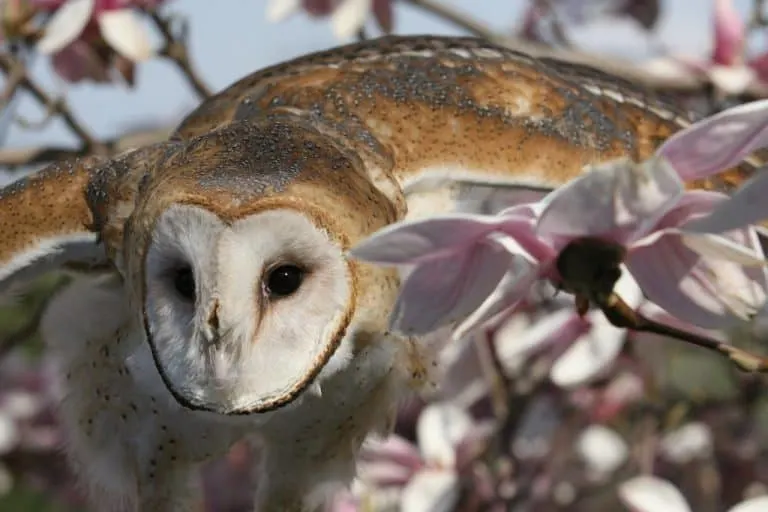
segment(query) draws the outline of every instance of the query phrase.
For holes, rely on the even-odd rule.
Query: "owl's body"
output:
[[[367,235],[399,219],[457,209],[495,210],[494,202],[550,190],[578,174],[585,165],[622,156],[643,158],[690,120],[616,79],[580,67],[541,61],[473,39],[430,37],[390,37],[304,57],[251,75],[208,100],[184,120],[170,141],[126,153],[108,161],[89,159],[55,165],[0,192],[0,285],[4,290],[18,281],[64,265],[86,266],[101,274],[76,281],[51,304],[41,330],[58,359],[66,397],[60,410],[70,438],[70,456],[93,493],[97,510],[192,510],[198,497],[186,488],[199,462],[222,455],[235,440],[257,435],[267,448],[257,509],[270,512],[311,510],[322,498],[325,484],[346,483],[354,476],[354,455],[365,436],[374,431],[387,432],[400,397],[422,384],[432,360],[419,342],[387,332],[387,321],[398,290],[398,273],[345,258],[344,252]],[[750,172],[746,165],[707,185],[728,190]]]

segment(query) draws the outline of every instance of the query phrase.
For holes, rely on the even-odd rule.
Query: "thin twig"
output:
[[[693,333],[654,321],[633,310],[619,296],[614,293],[603,303],[598,305],[611,323],[616,326],[642,332],[648,332],[672,338],[716,352],[728,358],[742,370],[754,373],[768,373],[768,358],[751,353],[715,339]]]
[[[204,81],[200,76],[192,64],[189,55],[186,42],[185,40],[176,38],[172,32],[169,19],[162,16],[156,11],[149,13],[154,24],[164,39],[164,47],[161,51],[161,54],[171,60],[176,66],[197,94],[202,99],[207,98],[213,95],[213,91]]]
[[[106,152],[106,147],[94,137],[74,115],[61,100],[53,97],[33,80],[26,71],[23,64],[8,54],[0,54],[0,69],[8,76],[18,81],[19,86],[28,92],[40,103],[46,108],[51,115],[58,115],[69,129],[79,138],[85,151],[90,153],[101,154]]]
[[[666,71],[657,72],[641,63],[634,63],[605,55],[585,52],[570,48],[554,48],[548,45],[508,36],[495,32],[482,22],[463,12],[446,5],[438,0],[402,0],[405,4],[410,4],[438,17],[464,30],[469,34],[512,49],[537,57],[544,57],[569,63],[585,65],[636,83],[651,90],[671,93],[702,94],[712,89],[711,78],[705,74],[689,70],[681,66],[673,73]],[[759,82],[752,82],[738,97],[744,102],[768,97],[768,86]]]
[[[452,24],[468,32],[469,34],[492,41],[499,41],[503,38],[491,29],[486,26],[482,21],[475,19],[470,15],[463,11],[454,8],[445,4],[438,0],[402,0],[406,3],[415,6]]]

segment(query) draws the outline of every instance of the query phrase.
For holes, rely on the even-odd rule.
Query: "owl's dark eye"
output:
[[[304,270],[295,265],[281,265],[271,270],[267,276],[265,285],[266,291],[270,296],[278,298],[288,296],[296,292],[302,284],[304,276]]]
[[[192,269],[189,267],[181,267],[173,271],[173,283],[174,287],[181,297],[191,302],[195,302],[196,288],[194,276]]]

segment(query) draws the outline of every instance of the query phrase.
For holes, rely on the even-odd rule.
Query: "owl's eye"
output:
[[[295,265],[281,265],[271,270],[267,277],[265,285],[266,291],[270,296],[277,297],[284,297],[295,293],[301,285],[304,277],[304,271],[299,267]]]
[[[173,280],[174,287],[181,297],[191,302],[195,301],[196,289],[193,271],[190,267],[180,267],[174,271]]]

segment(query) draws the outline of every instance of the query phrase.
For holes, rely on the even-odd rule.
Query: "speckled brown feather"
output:
[[[175,136],[184,139],[207,132],[210,128],[239,119],[258,119],[277,107],[291,106],[313,114],[319,122],[340,124],[346,136],[393,160],[393,174],[404,181],[430,167],[462,167],[491,179],[537,180],[539,185],[556,186],[580,173],[584,165],[626,155],[639,159],[646,158],[671,134],[690,123],[691,115],[676,109],[633,84],[587,67],[548,59],[540,60],[472,38],[392,36],[304,56],[251,74],[205,102],[182,122]],[[728,190],[740,183],[754,166],[748,164],[695,186]]]

